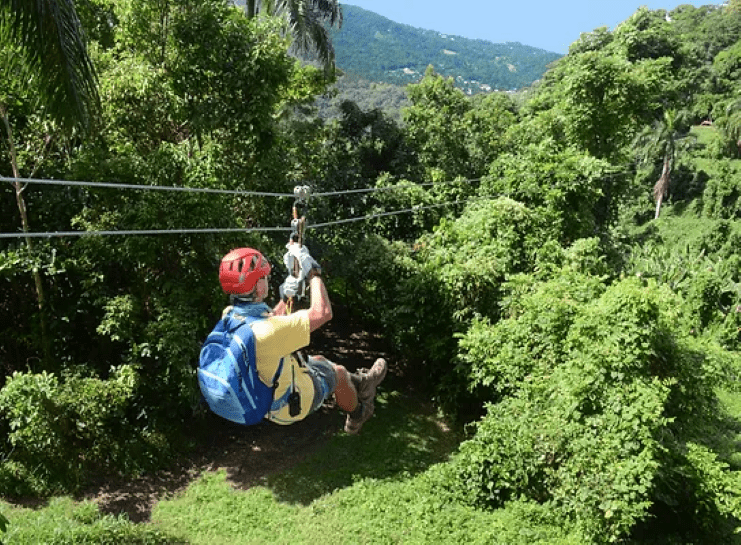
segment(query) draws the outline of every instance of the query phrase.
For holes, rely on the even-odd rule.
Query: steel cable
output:
[[[278,193],[242,190],[222,190],[206,188],[143,185],[114,183],[108,182],[90,182],[59,180],[24,178],[13,178],[0,176],[0,182],[5,182],[29,184],[57,185],[62,186],[89,187],[94,187],[120,189],[149,190],[153,190],[183,192],[217,194],[252,196],[275,197],[285,198],[294,196],[294,193]]]

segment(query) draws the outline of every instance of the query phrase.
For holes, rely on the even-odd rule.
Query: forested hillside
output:
[[[441,75],[453,78],[456,86],[469,94],[495,90],[512,90],[529,86],[543,75],[549,64],[562,55],[514,42],[500,44],[443,34],[436,31],[420,29],[394,22],[377,14],[352,5],[343,4],[343,24],[340,29],[333,29],[331,33],[336,52],[337,66],[344,72],[362,79],[399,85],[419,82],[429,64]]]
[[[588,31],[524,93],[465,93],[436,63],[408,86],[400,120],[344,100],[335,119],[321,118],[313,104],[334,84],[332,73],[296,61],[284,15],[250,17],[226,0],[172,0],[165,3],[89,1],[74,11],[53,12],[66,32],[46,41],[0,5],[0,54],[5,61],[0,97],[0,438],[0,541],[13,543],[189,543],[359,541],[390,543],[608,544],[738,543],[741,524],[741,102],[741,3],[666,11],[641,8],[616,28]],[[260,248],[274,265],[271,289],[277,296],[296,185],[309,185],[307,246],[321,263],[330,298],[391,346],[397,390],[382,392],[375,419],[357,438],[334,429],[328,449],[308,454],[308,466],[248,482],[247,490],[234,490],[222,473],[206,470],[172,497],[163,492],[148,524],[101,516],[96,506],[73,499],[91,482],[144,477],[193,451],[194,430],[209,422],[195,377],[200,347],[227,303],[216,274],[222,256],[239,245]],[[442,426],[404,395],[422,396],[462,434],[451,455],[440,455]],[[248,470],[259,445],[241,445],[239,472]],[[71,79],[59,74],[60,57],[78,68]],[[396,39],[402,29],[375,29],[379,41]],[[24,501],[60,496],[37,509],[25,510]]]

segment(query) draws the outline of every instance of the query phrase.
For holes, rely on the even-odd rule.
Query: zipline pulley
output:
[[[300,248],[304,243],[304,237],[306,226],[306,217],[300,211],[301,208],[306,206],[311,193],[310,187],[306,185],[302,186],[295,186],[294,191],[295,200],[292,208],[291,233],[289,239],[289,243],[296,243]],[[290,258],[292,262],[288,266],[289,273],[296,279],[301,278],[301,266],[298,260],[294,258]],[[306,296],[306,286],[305,282],[301,282],[299,291],[295,294],[295,298],[300,300]],[[289,313],[292,311],[294,297],[290,297],[287,305]]]

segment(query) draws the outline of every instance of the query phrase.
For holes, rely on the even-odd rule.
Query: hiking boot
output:
[[[358,434],[364,423],[369,419],[370,419],[374,412],[374,400],[362,402],[362,410],[360,416],[353,418],[349,412],[347,415],[344,431],[349,434]]]
[[[384,358],[378,358],[372,367],[368,372],[364,370],[360,372],[361,380],[360,384],[357,389],[358,393],[358,399],[364,402],[367,401],[373,401],[375,397],[377,386],[382,382],[386,375],[388,367]]]

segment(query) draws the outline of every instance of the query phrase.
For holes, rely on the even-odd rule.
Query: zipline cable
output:
[[[107,182],[93,182],[29,178],[16,178],[0,176],[0,182],[30,184],[82,187],[90,187],[120,189],[151,190],[198,193],[234,195],[272,197],[283,198],[294,197],[294,193],[286,193],[240,190],[222,190],[207,188],[203,188],[168,186],[144,185]],[[427,187],[460,183],[471,183],[480,182],[480,179],[456,180],[435,182],[417,183],[406,185],[398,185],[326,192],[311,194],[316,197],[324,197],[405,189],[416,187]]]
[[[142,235],[181,234],[235,233],[260,232],[284,232],[291,231],[291,227],[264,227],[262,228],[230,228],[220,229],[216,228],[204,229],[180,229],[158,230],[125,230],[103,231],[70,231],[48,232],[32,232],[0,233],[0,239],[15,238],[50,238],[63,237],[104,236],[123,235],[127,236]]]
[[[407,185],[399,185],[357,189],[316,193],[312,193],[312,197],[327,197],[363,193],[371,193],[381,191],[387,191],[405,189],[409,189],[417,187],[426,187],[449,184],[462,183],[471,183],[480,182],[482,179],[470,179],[468,180],[459,180],[435,182],[418,183],[414,183]]]
[[[171,229],[163,230],[125,230],[103,231],[77,231],[0,233],[0,239],[75,237],[94,236],[121,236],[175,234],[201,234],[263,232],[291,232],[293,227],[257,227],[255,228]],[[429,205],[418,205],[410,208],[388,212],[384,212],[316,224],[306,225],[307,230],[368,220],[454,205],[463,204],[476,200],[490,200],[504,196],[496,195],[494,196],[473,196],[466,199]]]
[[[96,187],[120,189],[149,190],[217,194],[272,197],[293,197],[293,194],[240,190],[223,190],[204,188],[183,187],[128,184],[105,182],[90,182],[59,180],[24,178],[13,178],[0,176],[0,182],[53,185],[83,187]]]
[[[309,225],[306,227],[309,229],[313,229],[336,225],[368,220],[384,217],[419,211],[447,206],[452,206],[458,204],[464,204],[474,199],[489,199],[492,197],[472,197],[465,200],[453,201],[431,205],[417,206],[407,209],[389,212],[380,213],[357,217]]]

